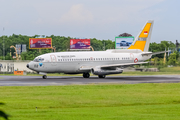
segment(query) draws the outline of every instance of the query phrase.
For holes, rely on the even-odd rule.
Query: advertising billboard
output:
[[[21,54],[22,52],[26,52],[26,44],[16,44],[16,48],[17,54]]]
[[[116,37],[115,40],[115,48],[118,49],[126,49],[130,47],[130,46],[133,42],[134,41],[134,37]]]
[[[52,48],[52,38],[29,38],[29,49],[45,49]]]
[[[90,42],[90,39],[70,39],[70,50],[90,50],[90,44],[91,46]]]

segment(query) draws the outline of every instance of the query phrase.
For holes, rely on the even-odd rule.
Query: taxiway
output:
[[[180,82],[180,75],[157,75],[153,76],[108,76],[104,79],[101,79],[95,76],[91,76],[90,78],[84,78],[80,76],[48,76],[48,78],[43,80],[41,76],[0,76],[0,86],[39,86],[58,85],[62,85],[81,84],[99,84],[108,83],[117,84],[115,83],[122,84],[128,84],[147,83],[176,83]]]

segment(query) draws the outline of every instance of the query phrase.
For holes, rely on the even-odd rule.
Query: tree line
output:
[[[3,41],[4,39],[5,47],[4,46],[5,54],[5,60],[13,60],[12,56],[10,56],[10,51],[13,56],[15,56],[15,52],[14,48],[10,48],[10,46],[14,46],[17,44],[26,44],[27,52],[25,52],[21,53],[21,60],[32,60],[37,56],[43,54],[52,52],[52,49],[40,49],[42,50],[34,49],[29,49],[29,38],[34,38],[38,36],[38,35],[31,36],[21,35],[16,35],[14,34],[10,36],[1,36],[0,39],[0,59],[3,59]],[[70,37],[58,36],[50,35],[52,36],[46,36],[46,38],[52,38],[52,46],[56,47],[56,52],[61,52],[69,50],[70,46],[70,39],[74,39]],[[91,41],[91,45],[94,49],[96,51],[101,51],[109,49],[114,49],[115,47],[115,41],[109,40],[99,40],[95,38],[92,38]],[[154,52],[163,51],[166,49],[171,48],[171,49],[176,47],[176,46],[173,42],[169,41],[162,41],[159,43],[154,43],[156,42],[150,43],[149,50],[149,51]],[[164,54],[160,54],[158,55],[152,57],[154,58],[162,59],[164,58]],[[178,57],[178,53],[175,53],[176,58],[176,62],[177,62],[179,55]],[[170,58],[169,56],[167,59]]]

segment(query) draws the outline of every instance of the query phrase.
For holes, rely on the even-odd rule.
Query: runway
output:
[[[176,83],[180,82],[180,75],[157,75],[153,76],[108,76],[104,79],[101,78],[101,79],[95,76],[91,76],[90,78],[84,78],[80,76],[48,76],[48,78],[43,80],[41,76],[0,76],[0,86],[39,86],[58,85],[69,85],[76,84],[80,85],[85,84],[101,84],[105,83],[120,84],[129,84],[148,83]]]

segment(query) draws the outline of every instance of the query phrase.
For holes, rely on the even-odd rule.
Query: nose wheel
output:
[[[48,77],[45,75],[43,75],[42,78],[45,79]]]

